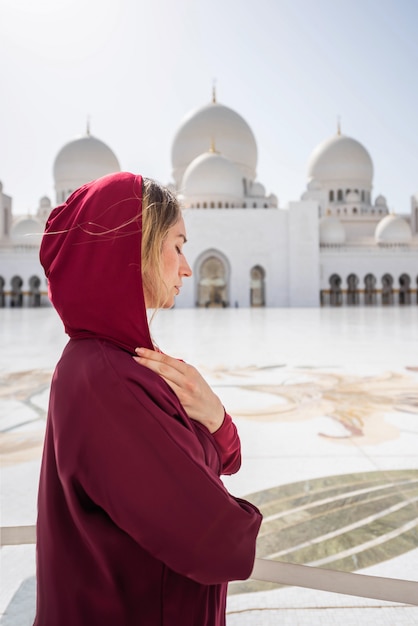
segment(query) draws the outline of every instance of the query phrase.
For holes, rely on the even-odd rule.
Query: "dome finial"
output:
[[[213,135],[211,138],[209,150],[210,153],[216,153],[215,142]]]
[[[215,104],[216,104],[217,100],[216,99],[216,79],[213,79],[212,88],[212,103]]]
[[[341,119],[339,114],[337,117],[337,135],[341,136]]]
[[[86,135],[89,136],[90,136],[90,115],[87,116],[86,131]]]

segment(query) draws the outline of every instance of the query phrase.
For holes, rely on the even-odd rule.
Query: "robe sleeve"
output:
[[[220,454],[221,464],[221,474],[228,475],[234,474],[240,469],[241,463],[241,446],[239,436],[235,425],[232,420],[231,416],[225,412],[224,420],[220,428],[212,434]]]
[[[147,392],[139,377],[147,374],[133,362],[129,355],[111,360],[105,353],[84,356],[58,370],[51,397],[53,406],[61,396],[60,406],[54,408],[56,414],[59,408],[66,427],[57,428],[55,434],[60,474],[76,517],[94,505],[104,512],[117,527],[127,534],[144,549],[176,572],[204,584],[212,584],[248,578],[253,568],[256,540],[262,517],[257,508],[250,503],[230,495],[217,475],[206,463],[204,452],[194,433],[173,415],[169,415]],[[231,441],[230,427],[227,420],[225,440]]]

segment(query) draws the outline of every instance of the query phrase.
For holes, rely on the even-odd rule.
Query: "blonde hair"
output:
[[[162,306],[167,296],[167,288],[162,278],[161,269],[161,253],[164,240],[169,230],[181,218],[181,210],[176,197],[170,190],[151,179],[143,178],[142,219],[142,275],[144,292],[150,295],[153,303],[153,308],[158,308]]]

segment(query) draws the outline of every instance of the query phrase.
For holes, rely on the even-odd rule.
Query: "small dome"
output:
[[[42,238],[44,227],[39,221],[34,218],[28,217],[21,217],[13,223],[10,236],[13,243],[28,246],[39,246]]]
[[[44,196],[40,198],[40,202],[39,206],[42,208],[51,208],[51,201],[49,197],[48,196]]]
[[[320,244],[329,245],[339,245],[344,244],[346,239],[346,235],[344,227],[342,223],[335,217],[328,216],[321,218],[319,227],[320,231],[319,232]]]
[[[314,180],[319,182],[343,184],[357,183],[363,183],[363,187],[371,188],[373,173],[373,164],[370,156],[366,149],[356,140],[341,134],[337,134],[317,146],[311,155],[308,165],[308,182]]]
[[[181,192],[184,198],[202,198],[234,200],[234,201],[243,199],[243,189],[242,174],[240,170],[233,162],[217,152],[207,152],[194,159],[185,172]]]
[[[231,109],[216,102],[212,102],[204,107],[194,110],[184,118],[175,136],[172,147],[172,155],[173,177],[179,189],[186,169],[195,158],[207,151],[210,145],[214,144],[223,155],[238,165],[241,171],[241,176],[253,181],[256,177],[257,155],[257,148],[255,138],[251,129],[245,120],[237,113]]]
[[[411,240],[412,234],[411,227],[402,217],[392,214],[391,214],[384,217],[378,224],[375,231],[375,239],[377,243],[384,244],[406,244]]]
[[[268,199],[270,206],[274,207],[278,207],[279,200],[276,194],[271,193],[268,197]]]
[[[105,143],[89,134],[71,141],[63,146],[56,157],[53,168],[55,187],[57,191],[57,200],[60,201],[64,198],[58,196],[60,191],[65,192],[67,195],[82,185],[86,183],[111,173],[120,171],[120,165],[114,153]]]
[[[385,197],[382,195],[378,195],[375,200],[375,205],[379,207],[385,207],[387,206],[387,202]]]
[[[307,187],[308,191],[319,191],[322,189],[322,185],[321,184],[318,180],[312,179],[311,178],[308,182]]]
[[[266,193],[265,188],[260,182],[255,182],[251,184],[249,192],[249,195],[253,197],[260,197],[264,198]]]

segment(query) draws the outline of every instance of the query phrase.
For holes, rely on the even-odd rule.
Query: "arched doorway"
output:
[[[334,274],[329,278],[330,290],[330,306],[342,306],[342,301],[341,278],[338,274]]]
[[[41,293],[40,291],[41,281],[38,276],[33,275],[29,280],[29,306],[34,307],[39,307],[41,303]]]
[[[404,273],[400,276],[399,281],[399,305],[407,305],[411,304],[411,295],[410,286],[411,280],[409,275]]]
[[[370,273],[365,276],[364,281],[365,290],[364,293],[364,305],[376,305],[376,277]]]
[[[252,307],[261,307],[265,306],[265,272],[262,267],[257,265],[252,268],[250,274],[250,303]]]
[[[19,308],[23,306],[23,296],[22,289],[23,281],[20,276],[15,275],[11,280],[11,295],[10,306],[13,307]]]
[[[224,307],[228,306],[228,297],[227,293],[228,289],[227,272],[226,264],[218,255],[212,254],[203,260],[199,268],[198,275],[199,279],[198,286],[198,291],[197,306],[202,307]]]
[[[347,278],[347,305],[354,305],[354,306],[359,304],[359,298],[358,285],[359,281],[358,276],[352,273]]]
[[[393,305],[393,277],[389,274],[385,274],[382,278],[382,305]]]

